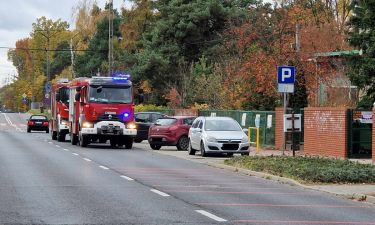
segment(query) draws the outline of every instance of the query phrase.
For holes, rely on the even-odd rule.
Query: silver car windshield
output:
[[[230,120],[207,120],[205,124],[205,130],[208,131],[240,131],[241,129],[241,128],[236,121]]]

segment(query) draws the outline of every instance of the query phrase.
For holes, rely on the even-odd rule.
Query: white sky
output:
[[[8,49],[2,47],[14,47],[17,40],[28,37],[32,29],[32,23],[36,21],[36,19],[42,16],[54,20],[61,19],[68,22],[71,26],[70,29],[74,25],[74,21],[72,17],[73,8],[77,5],[80,0],[0,0],[0,79],[0,87],[4,85],[9,76],[16,74],[16,70],[12,63],[7,60],[7,53]],[[129,7],[130,5],[128,0],[113,0],[114,8],[120,9],[122,6]],[[100,8],[104,8],[106,2],[110,0],[96,0]],[[272,0],[265,0],[266,2]]]
[[[32,29],[32,23],[36,21],[37,18],[44,16],[47,18],[55,20],[60,19],[67,21],[70,25],[70,29],[74,25],[74,21],[72,17],[73,8],[78,4],[79,0],[0,0],[0,47],[14,47],[17,40],[28,37]],[[12,63],[7,60],[7,53],[8,49],[0,48],[0,87],[4,85],[7,78],[11,75],[16,74],[16,70],[13,66]],[[125,0],[113,0],[114,8],[120,9],[123,6],[128,6],[129,2]],[[110,0],[96,0],[100,8],[104,8],[106,2]]]

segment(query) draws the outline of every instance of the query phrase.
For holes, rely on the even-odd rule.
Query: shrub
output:
[[[375,166],[353,162],[346,160],[313,157],[298,157],[276,156],[254,156],[252,157],[236,157],[225,160],[225,163],[229,165],[236,166],[260,172],[265,172],[276,175],[291,178],[308,183],[375,183]]]

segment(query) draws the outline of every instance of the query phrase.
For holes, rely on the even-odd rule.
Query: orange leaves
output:
[[[181,101],[182,103],[181,97],[179,93],[176,88],[177,87],[172,87],[167,93],[164,97],[167,101],[168,99],[168,106],[171,108],[179,108],[181,105]]]

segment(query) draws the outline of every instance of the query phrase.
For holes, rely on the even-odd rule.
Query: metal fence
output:
[[[260,146],[275,146],[275,111],[252,111],[230,110],[198,110],[198,116],[225,116],[230,117],[238,121],[243,128],[252,127],[256,127],[256,120],[259,120],[260,136]],[[165,110],[152,110],[157,111],[165,114],[170,116],[175,115],[175,110],[171,109]],[[256,136],[256,132],[251,132],[251,140],[255,140]]]

